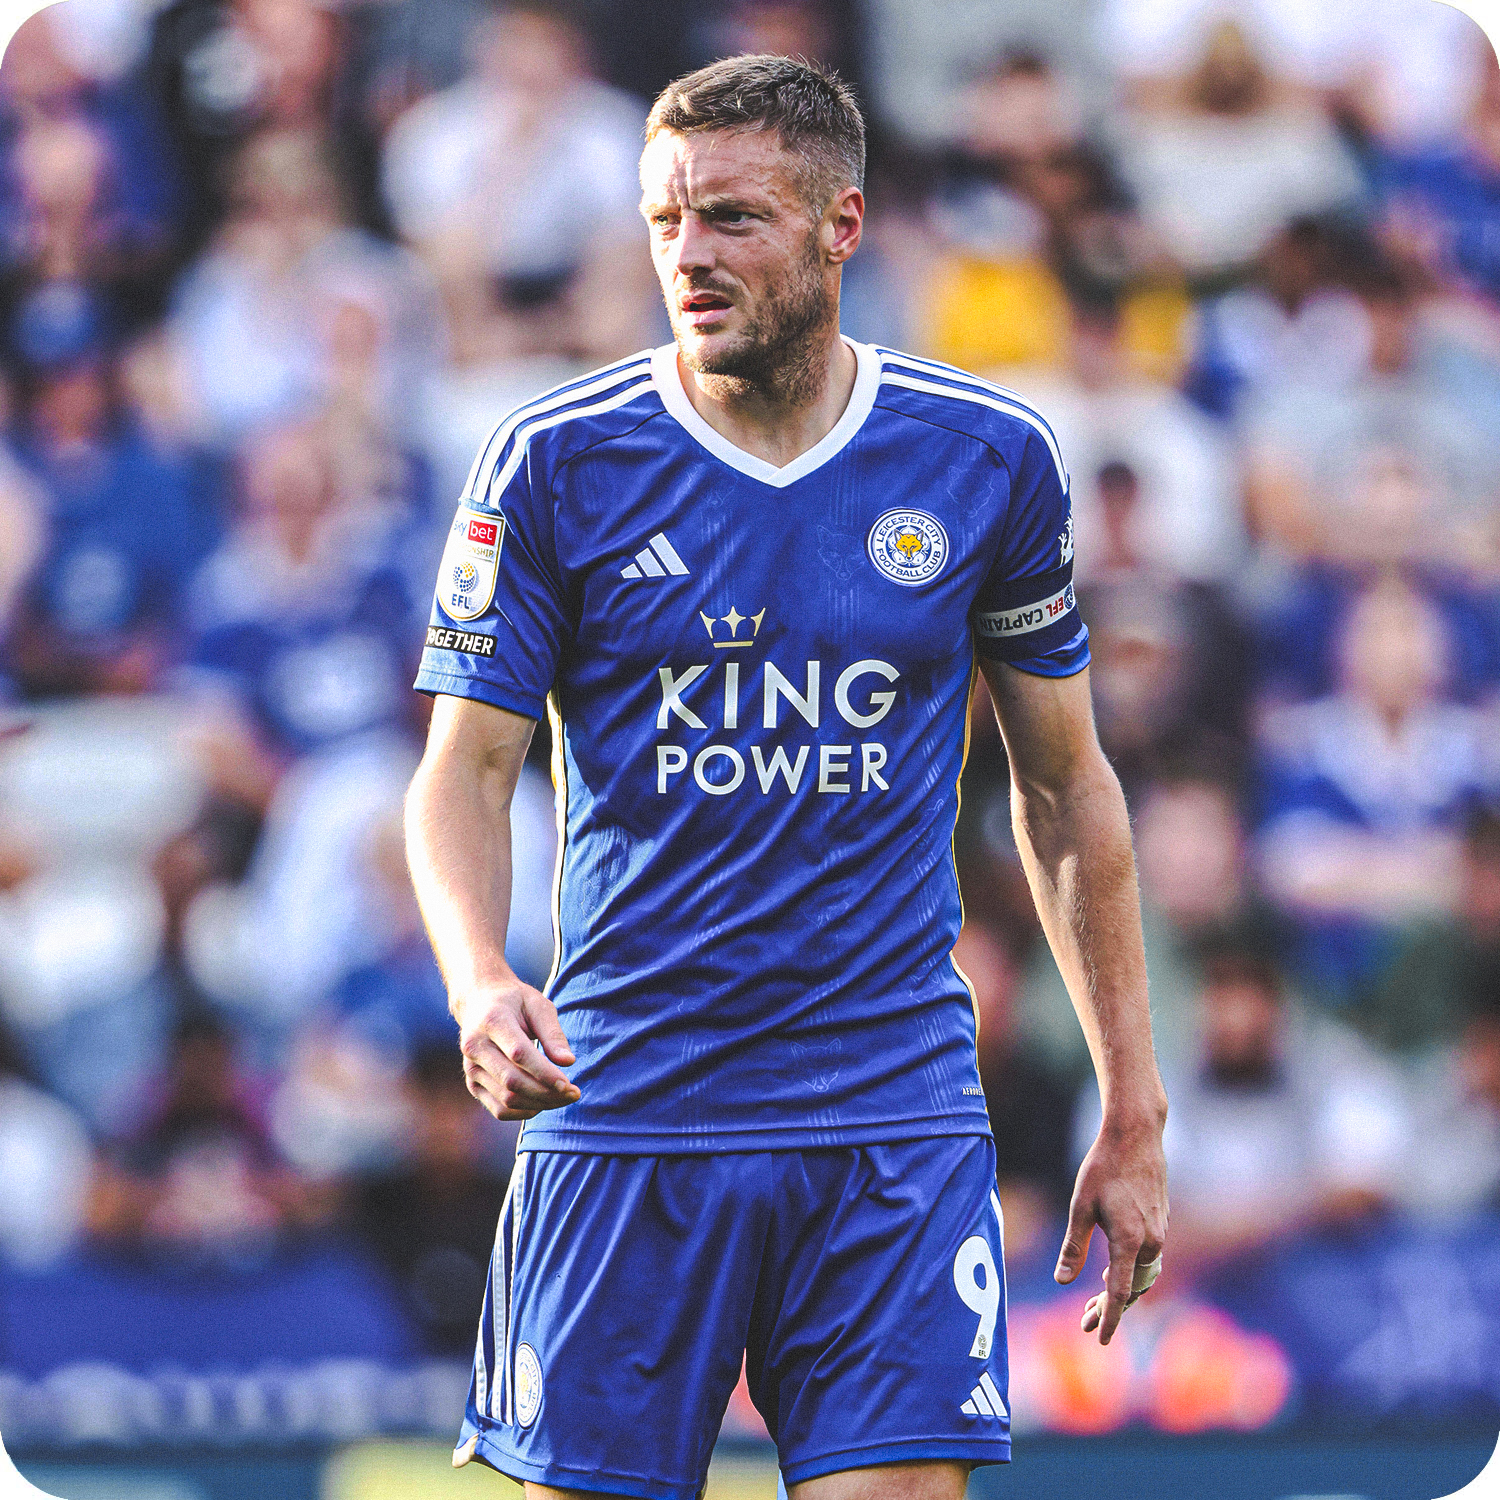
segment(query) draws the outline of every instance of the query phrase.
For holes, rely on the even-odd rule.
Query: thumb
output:
[[[1070,1207],[1069,1220],[1054,1273],[1054,1280],[1065,1285],[1074,1281],[1084,1266],[1094,1225],[1094,1217],[1076,1195]]]
[[[529,991],[523,1003],[523,1013],[533,1034],[552,1063],[565,1066],[576,1060],[563,1031],[555,1008],[551,1001],[536,991]]]

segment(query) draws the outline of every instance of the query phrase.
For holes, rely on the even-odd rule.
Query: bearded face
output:
[[[803,165],[772,132],[719,130],[684,134],[663,130],[651,138],[642,157],[643,212],[651,232],[652,255],[683,364],[697,374],[768,388],[794,386],[816,340],[837,323],[838,270],[827,251],[828,227],[811,203]]]
[[[762,386],[794,359],[809,336],[836,315],[836,304],[826,285],[814,229],[809,225],[801,251],[788,260],[783,279],[771,281],[747,309],[741,327],[720,340],[700,340],[685,336],[684,319],[669,303],[674,335],[686,366],[698,373],[736,378]]]

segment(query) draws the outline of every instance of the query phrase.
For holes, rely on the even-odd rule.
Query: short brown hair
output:
[[[819,213],[843,187],[863,188],[865,157],[865,126],[854,92],[836,73],[809,62],[772,54],[743,54],[714,62],[669,84],[656,99],[646,123],[647,141],[663,129],[683,134],[707,130],[774,130],[788,149],[804,158],[803,183],[809,200]]]

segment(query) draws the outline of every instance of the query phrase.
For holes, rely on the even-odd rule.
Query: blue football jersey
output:
[[[737,449],[697,414],[683,390],[674,345],[640,354],[532,401],[500,423],[476,461],[445,549],[417,687],[552,719],[561,839],[556,893],[557,955],[548,987],[575,1055],[580,1101],[527,1122],[522,1147],[623,1153],[823,1147],[989,1130],[976,1064],[973,1000],[951,957],[962,916],[952,849],[976,652],[1042,675],[1073,675],[1088,663],[1087,634],[1074,605],[1068,479],[1050,428],[1016,395],[945,365],[855,343],[858,372],[846,413],[820,443],[781,469]]]

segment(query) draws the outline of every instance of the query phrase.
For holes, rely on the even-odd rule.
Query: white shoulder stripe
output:
[[[499,460],[499,456],[516,428],[535,415],[554,410],[576,400],[581,400],[629,380],[649,368],[650,354],[648,350],[644,355],[635,355],[596,372],[583,383],[556,389],[517,408],[494,428],[471,468],[462,499],[473,499],[480,495],[478,480],[481,473]]]
[[[656,388],[649,378],[585,407],[568,409],[548,416],[539,415],[540,411],[528,414],[537,417],[518,430],[508,458],[485,488],[484,502],[490,505],[490,495],[496,491],[502,492],[524,459],[530,439],[539,432],[572,420],[613,410]]]
[[[997,396],[1017,402],[1028,410],[1050,430],[1050,426],[1021,393],[945,363],[888,350],[881,350],[882,364],[897,364],[916,371],[969,385]]]
[[[919,391],[970,402],[1016,417],[1030,425],[1044,440],[1054,461],[1064,492],[1068,490],[1069,480],[1057,443],[1043,420],[1023,405],[979,392],[917,379],[888,371],[882,376],[882,384],[891,384]]]

